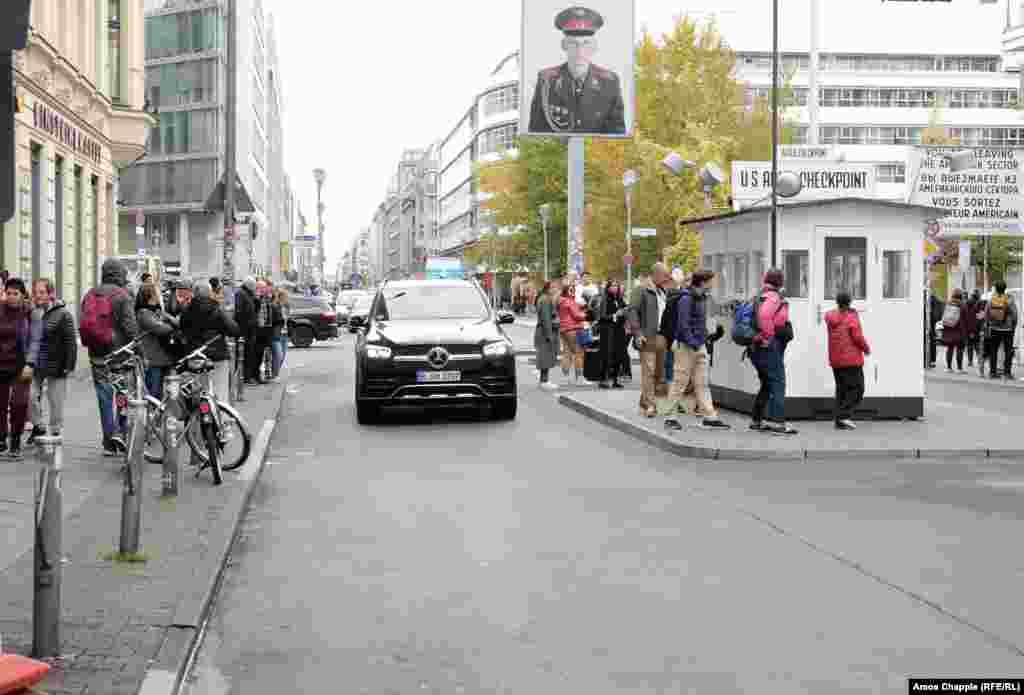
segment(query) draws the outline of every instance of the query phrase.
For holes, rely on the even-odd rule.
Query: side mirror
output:
[[[502,311],[498,313],[498,324],[513,324],[515,320],[515,316],[512,312]]]

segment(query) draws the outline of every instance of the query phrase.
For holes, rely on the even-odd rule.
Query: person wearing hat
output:
[[[562,47],[568,57],[564,64],[543,69],[539,73],[532,100],[529,131],[535,133],[570,133],[625,134],[624,104],[620,79],[615,72],[591,62],[597,47],[595,34],[604,24],[603,16],[591,9],[582,7],[571,7],[557,14],[554,26],[563,33]]]

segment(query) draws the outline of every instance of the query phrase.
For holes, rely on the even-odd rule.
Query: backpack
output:
[[[959,324],[961,316],[961,310],[960,306],[951,303],[946,305],[941,321],[944,328],[954,328]]]
[[[670,346],[673,342],[677,320],[677,316],[678,304],[682,297],[682,292],[678,292],[667,298],[665,309],[661,316],[658,334],[664,337]]]
[[[744,347],[750,347],[760,331],[758,323],[758,311],[763,300],[760,295],[736,305],[734,312],[734,321],[731,336],[734,344]]]
[[[113,315],[113,299],[118,296],[127,296],[127,291],[119,287],[109,294],[96,288],[91,288],[83,298],[81,307],[79,331],[83,345],[92,351],[102,353],[110,350],[113,345],[114,336]]]
[[[989,320],[995,323],[1003,323],[1006,319],[1008,315],[1009,301],[1009,295],[1000,295],[996,294],[991,297],[989,305]]]

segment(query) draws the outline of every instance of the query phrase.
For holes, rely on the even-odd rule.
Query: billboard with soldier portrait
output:
[[[576,5],[566,0],[523,0],[520,64],[522,73],[520,84],[520,135],[623,137],[631,135],[635,116],[633,73],[635,42],[634,20],[635,10],[634,0],[585,0],[585,4]]]

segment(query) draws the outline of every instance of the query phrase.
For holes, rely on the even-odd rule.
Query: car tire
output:
[[[364,401],[356,400],[356,416],[357,422],[361,425],[367,425],[374,424],[380,420],[380,412],[379,408],[376,404]]]
[[[516,419],[518,398],[511,399],[504,399],[492,402],[492,416],[494,420],[509,421]]]
[[[297,348],[309,348],[313,343],[315,338],[313,330],[308,326],[297,326],[292,329],[292,333],[291,337],[293,345]]]

